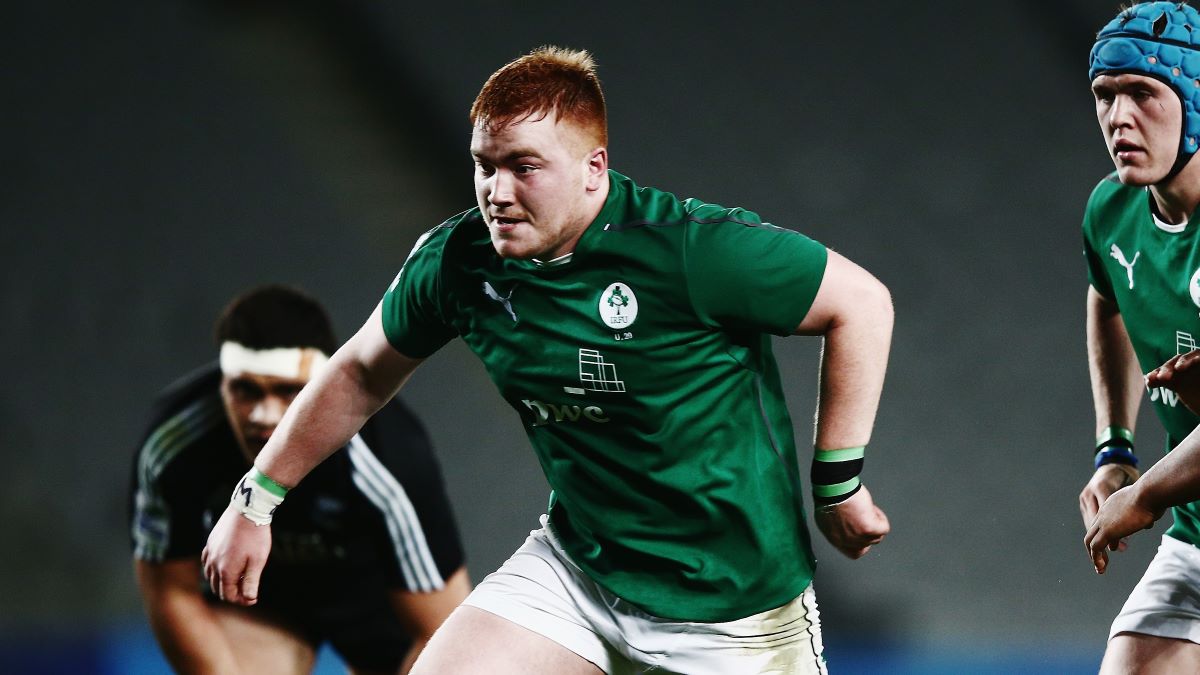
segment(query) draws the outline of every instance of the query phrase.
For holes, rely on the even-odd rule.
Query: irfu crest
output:
[[[598,307],[600,318],[611,329],[626,329],[636,320],[638,313],[638,302],[634,291],[627,284],[620,282],[614,282],[607,287],[600,296]]]

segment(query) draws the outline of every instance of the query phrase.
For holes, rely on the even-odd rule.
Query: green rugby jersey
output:
[[[1082,223],[1090,284],[1102,295],[1117,303],[1143,373],[1151,371],[1176,354],[1196,349],[1200,334],[1200,239],[1197,235],[1200,217],[1193,213],[1186,226],[1171,226],[1156,220],[1151,211],[1152,196],[1146,189],[1122,185],[1114,173],[1099,183],[1089,200]],[[1149,393],[1154,410],[1167,431],[1168,451],[1182,441],[1200,421],[1169,389],[1153,389]],[[1174,522],[1166,534],[1194,545],[1200,545],[1200,501],[1173,508]]]
[[[825,272],[826,248],[799,233],[767,224],[752,212],[708,204],[637,186],[625,176],[610,171],[610,192],[600,214],[583,234],[569,259],[554,265],[501,258],[496,254],[478,209],[472,209],[431,230],[418,243],[383,299],[383,326],[390,343],[403,355],[425,358],[454,336],[461,336],[486,367],[501,394],[519,414],[552,489],[550,523],[571,559],[601,586],[650,613],[663,618],[711,622],[735,619],[782,605],[798,595],[810,582],[814,563],[801,500],[793,432],[768,334],[790,335],[808,311]]]

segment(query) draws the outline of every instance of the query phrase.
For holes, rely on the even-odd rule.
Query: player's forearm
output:
[[[381,387],[372,383],[364,367],[343,348],[332,358],[324,369],[298,395],[255,462],[260,471],[285,486],[293,487],[318,464],[347,442],[362,426],[394,393],[394,388]]]
[[[882,283],[873,280],[859,290],[852,306],[832,320],[824,335],[815,439],[816,448],[831,449],[864,446],[869,442],[881,394],[889,353],[894,316],[890,295]]]
[[[1138,494],[1136,499],[1149,510],[1160,513],[1170,507],[1200,500],[1200,427],[1194,430],[1175,448],[1148,470],[1130,489],[1135,489]]]
[[[1116,305],[1102,296],[1093,288],[1089,287],[1087,302],[1087,344],[1090,376],[1096,416],[1096,434],[1111,426],[1134,430],[1138,408],[1144,389],[1143,378],[1122,319]]]
[[[383,333],[381,307],[377,305],[374,311],[358,332],[333,355],[328,363],[295,399],[254,464],[260,472],[286,487],[293,487],[318,464],[348,441],[397,391],[421,362],[397,353]]]

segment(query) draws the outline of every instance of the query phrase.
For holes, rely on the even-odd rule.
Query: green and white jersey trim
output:
[[[151,562],[161,562],[170,542],[170,515],[167,503],[158,486],[160,476],[176,457],[199,438],[225,421],[224,410],[218,397],[206,397],[185,408],[164,422],[148,437],[139,455],[132,531],[135,558]]]

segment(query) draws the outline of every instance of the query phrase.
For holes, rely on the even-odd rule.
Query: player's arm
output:
[[[1090,524],[1085,540],[1097,571],[1102,574],[1107,565],[1107,551],[1119,549],[1123,538],[1152,526],[1167,508],[1200,499],[1200,426],[1131,486],[1112,493],[1103,503]],[[1146,386],[1171,388],[1193,412],[1200,408],[1200,350],[1172,358],[1146,376]]]
[[[328,363],[295,399],[255,462],[255,469],[269,483],[284,491],[294,486],[318,464],[348,441],[379,408],[391,399],[421,361],[403,356],[391,346],[383,332],[381,306],[377,306],[362,328],[333,355]],[[259,577],[270,549],[270,530],[251,521],[231,502],[211,533],[202,557],[205,574],[214,590],[222,599],[245,605],[256,603]],[[257,486],[247,486],[248,476],[242,487],[257,490]]]
[[[412,644],[404,659],[400,672],[404,674],[408,673],[437,628],[441,625],[453,610],[460,605],[470,592],[471,585],[466,567],[461,567],[448,577],[442,589],[428,592],[394,591],[390,592],[390,601],[406,631],[412,640]]]
[[[1134,431],[1138,409],[1144,388],[1143,379],[1117,304],[1104,296],[1093,287],[1089,286],[1086,303],[1087,351],[1095,412],[1097,436],[1110,426]],[[1134,466],[1120,463],[1108,463],[1097,468],[1092,477],[1079,495],[1079,506],[1085,529],[1089,527],[1101,506],[1115,491],[1136,481],[1140,473]]]
[[[796,330],[796,334],[824,336],[821,364],[815,443],[816,448],[827,450],[863,449],[868,444],[876,415],[888,359],[894,315],[890,294],[886,287],[867,271],[833,251],[829,251],[826,269],[812,306]],[[833,546],[849,557],[858,559],[891,530],[886,515],[876,506],[865,487],[860,487],[848,498],[833,505],[817,507],[814,517],[818,527]]]
[[[135,559],[135,574],[152,630],[164,654],[174,670],[181,674],[236,673],[238,669],[232,648],[199,589],[200,562],[192,557],[156,563]]]

